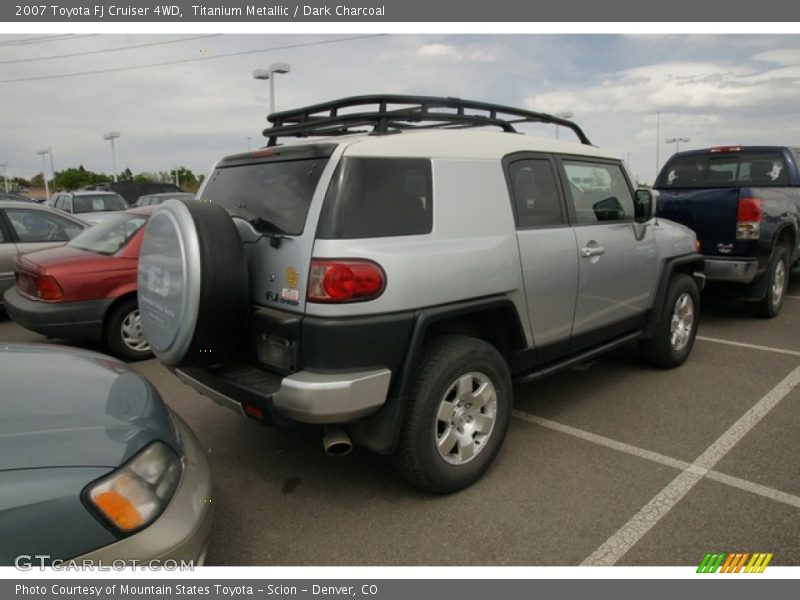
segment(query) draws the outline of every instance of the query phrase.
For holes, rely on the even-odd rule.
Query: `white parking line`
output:
[[[795,507],[800,508],[800,497],[713,470],[706,470],[693,464],[606,437],[517,410],[512,415],[518,419],[619,451],[682,471],[689,471],[694,474],[706,477],[715,481]]]
[[[703,341],[728,345],[746,348],[783,354],[793,356],[800,356],[800,351],[796,351],[785,349],[771,347],[751,344],[747,343],[697,335],[695,339]]]
[[[796,496],[765,486],[712,470],[705,475],[709,479],[759,495],[775,501],[781,502],[795,507],[800,509],[800,497]]]
[[[610,566],[615,564],[659,522],[733,447],[787,395],[800,383],[800,366],[798,366],[762,398],[713,443],[688,467],[683,471],[634,516],[595,551],[581,563],[585,566]]]
[[[676,459],[621,442],[596,434],[552,421],[520,411],[514,410],[513,417],[532,423],[616,450],[684,471],[689,468],[690,463]]]

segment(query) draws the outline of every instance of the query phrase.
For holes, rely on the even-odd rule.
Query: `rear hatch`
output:
[[[302,313],[305,308],[306,290],[318,216],[327,184],[330,178],[330,158],[337,144],[315,144],[269,148],[227,157],[218,163],[200,192],[199,200],[222,205],[233,218],[244,244],[250,275],[251,302],[255,305]]]
[[[658,216],[683,224],[695,231],[701,244],[703,254],[714,256],[741,256],[750,254],[754,240],[737,239],[737,227],[740,199],[752,197],[757,193],[750,188],[788,185],[788,177],[782,153],[774,149],[762,150],[733,147],[689,152],[674,155],[663,168],[654,186],[659,192],[657,211]]]

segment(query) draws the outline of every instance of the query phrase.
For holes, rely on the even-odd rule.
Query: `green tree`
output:
[[[182,165],[173,169],[173,173],[177,173],[179,185],[184,188],[196,188],[198,184],[198,179],[192,171]]]

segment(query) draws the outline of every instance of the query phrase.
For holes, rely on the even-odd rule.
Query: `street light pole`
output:
[[[665,143],[669,144],[674,143],[676,144],[676,153],[680,152],[679,151],[681,141],[682,142],[687,143],[691,141],[691,139],[687,137],[677,137],[673,138],[669,138],[665,139]]]
[[[55,173],[54,169],[53,156],[52,147],[48,147],[49,156],[51,171],[51,177],[54,181],[54,186],[55,184]]]
[[[257,69],[253,71],[253,78],[263,80],[270,80],[270,114],[275,113],[275,75],[279,73],[284,74],[291,72],[291,66],[287,63],[272,63],[267,69]]]
[[[248,152],[251,151],[251,136],[247,136],[248,148]]]
[[[562,112],[560,113],[556,113],[554,116],[561,119],[572,119],[575,115],[571,112]],[[557,123],[555,126],[555,138],[559,140],[559,126]]]
[[[0,164],[0,165],[3,169],[4,188],[6,193],[8,193],[8,189],[7,168],[7,163],[2,163],[4,164]]]
[[[50,154],[50,148],[46,149],[37,150],[37,154],[42,156],[42,162],[43,166],[42,173],[44,181],[45,187],[46,196],[46,200],[49,200],[50,196],[49,189],[48,178],[46,172],[46,162],[45,155]]]
[[[117,174],[116,160],[114,140],[120,137],[121,133],[114,131],[104,134],[103,139],[111,142],[112,165],[114,182],[117,182],[118,179]]]

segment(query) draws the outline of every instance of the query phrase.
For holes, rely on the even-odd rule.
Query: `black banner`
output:
[[[159,580],[52,580],[42,579],[22,581],[7,580],[0,582],[0,597],[5,599],[56,600],[84,600],[92,597],[107,600],[151,600],[188,599],[219,600],[266,599],[285,600],[290,598],[300,600],[356,598],[363,600],[406,600],[410,598],[457,598],[461,600],[484,600],[488,598],[597,598],[667,600],[698,597],[700,591],[706,598],[711,594],[733,600],[752,598],[755,594],[767,598],[792,597],[791,589],[796,589],[796,581],[769,579],[715,578],[698,576],[698,580],[523,580],[478,580],[468,579],[446,580],[399,579],[261,580],[209,580],[203,579]]]
[[[733,0],[726,2],[698,2],[694,0],[672,0],[668,2],[643,2],[639,0],[608,0],[601,2],[590,0],[573,0],[566,2],[521,2],[517,0],[495,0],[491,2],[472,0],[281,0],[274,2],[261,2],[250,0],[127,0],[120,2],[104,0],[14,0],[0,4],[0,21],[33,23],[40,22],[274,22],[507,22],[729,22],[784,22],[800,21],[800,3],[777,0],[762,0],[756,3]]]

